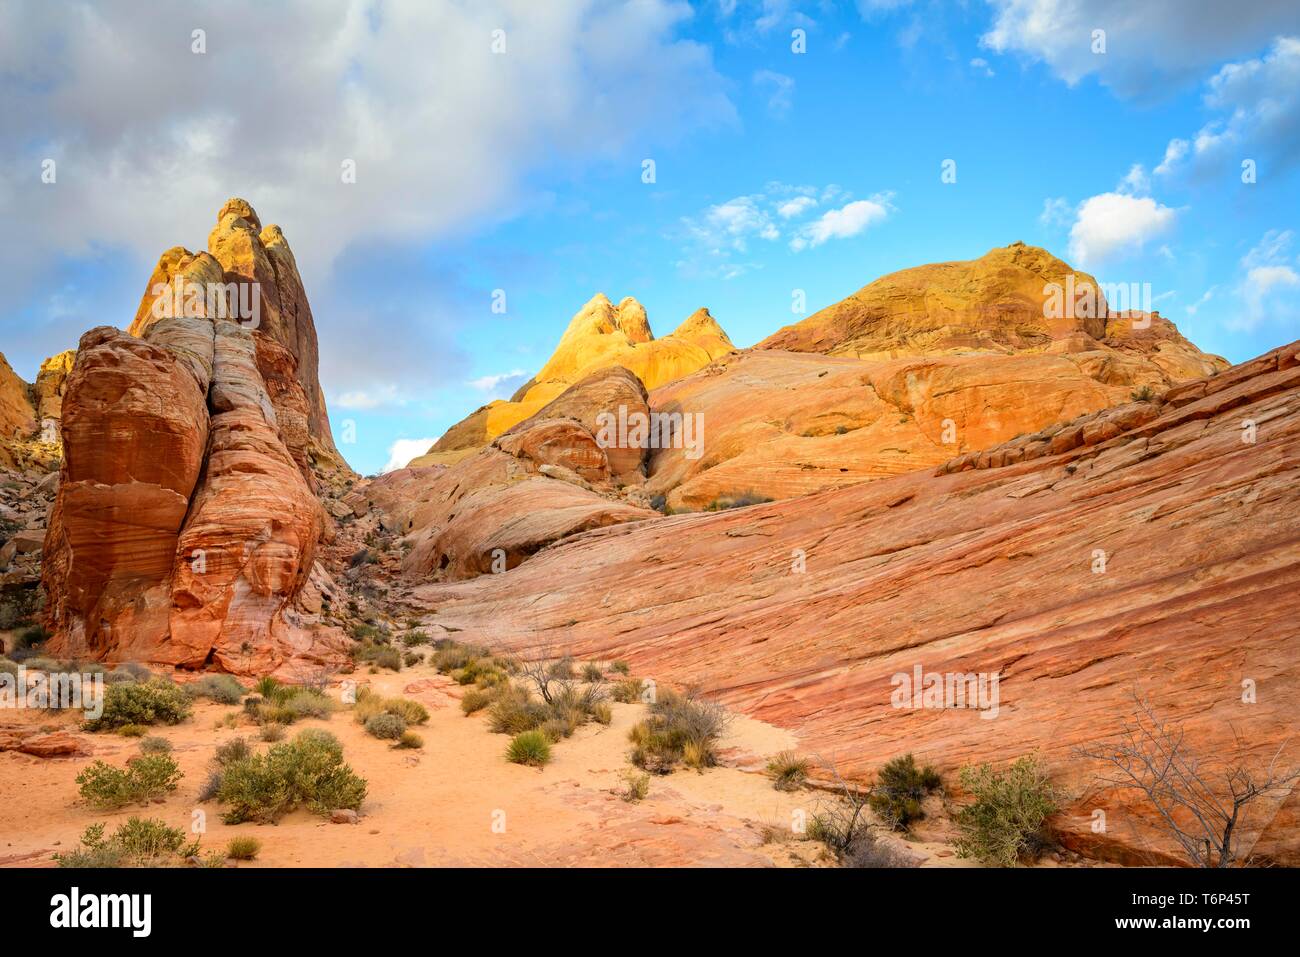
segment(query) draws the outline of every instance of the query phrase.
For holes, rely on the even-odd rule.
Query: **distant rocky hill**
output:
[[[734,351],[734,346],[707,309],[699,309],[670,334],[655,340],[644,307],[630,296],[615,306],[602,292],[593,297],[571,320],[554,352],[543,368],[517,391],[510,401],[496,401],[476,410],[449,430],[426,454],[409,464],[416,466],[453,463],[534,414],[573,385],[594,372],[616,366],[632,371],[648,390],[694,372],[719,357]]]

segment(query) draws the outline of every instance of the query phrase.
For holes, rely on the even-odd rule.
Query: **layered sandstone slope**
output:
[[[1266,762],[1296,730],[1300,704],[1300,588],[1300,347],[1299,342],[1212,377],[1173,388],[1161,400],[1134,403],[1023,439],[1021,454],[958,459],[943,475],[925,471],[750,508],[600,529],[559,542],[503,575],[416,589],[429,623],[461,629],[458,637],[516,650],[549,645],[582,656],[628,659],[635,672],[663,683],[696,684],[738,710],[798,732],[803,750],[834,762],[841,772],[865,780],[886,760],[909,751],[951,775],[960,765],[1042,751],[1068,798],[1060,821],[1068,842],[1132,861],[1169,859],[1177,852],[1130,793],[1095,788],[1095,771],[1072,749],[1110,737],[1132,713],[1134,690],[1186,731],[1188,740],[1206,759]],[[999,673],[1000,695],[996,718],[972,710],[894,707],[892,675],[926,673]],[[1243,849],[1283,863],[1300,864],[1299,797],[1283,794],[1260,801],[1240,828]],[[1107,832],[1092,833],[1092,809],[1107,810]],[[1300,763],[1293,740],[1286,763]]]
[[[597,417],[603,410],[623,408],[644,415],[648,410],[645,390],[635,375],[617,365],[591,373],[532,416],[493,440],[488,446],[450,466],[414,467],[383,475],[355,492],[351,500],[361,515],[373,508],[380,510],[385,528],[405,533],[411,546],[402,563],[403,576],[420,582],[434,577],[456,580],[516,566],[545,546],[582,531],[613,524],[659,517],[643,506],[644,496],[635,495],[644,479],[644,450],[603,446],[597,439]]]
[[[70,363],[69,352],[44,360],[35,384],[30,385],[18,376],[4,356],[0,353],[0,468],[42,474],[56,468],[59,460],[58,429],[60,414],[60,400]]]
[[[602,293],[595,296],[574,316],[549,361],[508,401],[496,401],[480,408],[453,427],[423,456],[409,463],[414,466],[451,463],[461,459],[524,420],[531,417],[573,385],[597,371],[613,367],[629,369],[649,390],[691,373],[735,349],[707,308],[698,310],[669,335],[655,340],[643,306],[629,296],[616,306]]]
[[[31,401],[29,386],[14,371],[4,356],[0,353],[0,436],[7,438],[26,437],[35,432],[37,427],[36,412]]]
[[[1104,298],[1088,299],[1093,280],[1040,249],[1017,243],[973,261],[922,266],[881,278],[849,298],[743,352],[721,358],[702,371],[652,391],[651,404],[656,411],[700,416],[705,437],[702,456],[680,446],[654,450],[647,489],[675,508],[702,508],[717,500],[747,494],[765,498],[786,498],[933,466],[961,452],[980,449],[1056,422],[1119,403],[1144,389],[1157,390],[1228,367],[1224,359],[1202,353],[1158,314],[1130,312],[1108,316]],[[1053,319],[1048,283],[1056,283],[1076,300],[1064,319]]]
[[[140,661],[189,668],[209,666],[239,674],[296,674],[315,665],[345,662],[343,635],[318,619],[320,590],[330,585],[314,554],[327,520],[316,497],[308,452],[330,453],[328,432],[313,432],[311,399],[300,382],[316,378],[314,353],[296,354],[282,342],[283,323],[250,327],[223,318],[203,299],[202,290],[228,283],[232,274],[207,252],[195,255],[178,248],[165,253],[153,278],[196,283],[200,298],[178,315],[157,315],[152,281],[129,335],[105,326],[84,335],[61,398],[65,462],[45,541],[43,569],[51,652],[67,657]],[[219,227],[250,249],[250,210],[233,200],[225,206]],[[290,344],[315,340],[314,330]]]

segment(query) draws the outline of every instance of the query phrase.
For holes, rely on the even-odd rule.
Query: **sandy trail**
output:
[[[553,762],[540,770],[510,764],[503,756],[508,737],[489,733],[484,716],[463,717],[458,705],[461,688],[424,665],[398,673],[356,677],[386,695],[403,695],[422,702],[432,714],[429,723],[416,729],[425,741],[423,750],[397,750],[365,733],[346,711],[293,726],[327,728],[342,741],[346,761],[370,783],[359,824],[337,825],[301,810],[273,825],[224,825],[216,802],[199,803],[197,796],[216,745],[242,735],[264,750],[254,726],[241,716],[237,728],[222,727],[221,720],[241,709],[200,701],[187,722],[150,731],[169,740],[184,776],[177,791],[160,803],[105,814],[81,803],[74,778],[96,758],[119,766],[139,750],[137,741],[110,734],[84,735],[94,752],[90,757],[37,758],[10,751],[0,753],[0,866],[50,866],[53,853],[73,847],[87,824],[105,820],[111,829],[134,813],[155,816],[189,831],[198,814],[205,819],[204,849],[221,849],[232,836],[250,834],[263,843],[258,860],[239,866],[801,866],[826,862],[818,845],[788,838],[799,811],[809,815],[826,797],[813,791],[776,792],[760,770],[768,756],[797,746],[792,734],[741,715],[734,718],[720,752],[724,767],[652,778],[649,796],[638,804],[623,801],[628,729],[644,714],[643,704],[614,704],[612,725],[589,724],[553,748]],[[0,713],[0,728],[76,728],[75,717],[9,710]],[[908,843],[930,865],[960,864],[942,844]]]

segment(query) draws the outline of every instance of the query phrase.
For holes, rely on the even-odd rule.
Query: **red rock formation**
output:
[[[280,231],[256,233],[256,215],[240,200],[226,205],[211,241],[215,255],[172,249],[162,257],[132,327],[133,336],[103,327],[84,336],[63,397],[64,467],[46,540],[43,570],[52,653],[109,660],[134,660],[192,668],[211,666],[238,674],[295,674],[317,665],[344,663],[346,642],[337,630],[320,625],[320,585],[329,577],[315,565],[316,546],[327,520],[313,490],[310,463],[313,451],[332,452],[327,426],[318,432],[314,417],[323,412],[303,385],[316,383],[315,331]],[[178,278],[201,287],[248,278],[261,284],[267,326],[256,328],[220,317],[222,307],[206,301],[154,309],[156,285]]]
[[[1285,763],[1300,763],[1294,740],[1300,697],[1296,619],[1300,602],[1300,342],[1228,371],[1169,390],[1160,403],[1133,403],[1024,442],[1036,452],[939,474],[925,471],[729,512],[677,516],[595,530],[560,541],[506,574],[416,588],[430,624],[459,629],[458,638],[525,650],[550,642],[557,652],[630,661],[635,673],[664,683],[699,684],[731,707],[798,732],[804,750],[834,762],[842,773],[867,780],[884,761],[909,751],[951,776],[960,765],[1042,752],[1067,797],[1059,823],[1067,843],[1130,862],[1175,860],[1178,853],[1141,801],[1095,786],[1095,770],[1073,750],[1111,737],[1133,712],[1131,692],[1142,692],[1206,759],[1264,763],[1290,738]],[[894,707],[895,675],[911,675],[917,666],[934,673],[999,673],[999,714],[990,720],[974,710]],[[1261,799],[1240,828],[1242,850],[1280,863],[1300,864],[1300,796],[1294,791]],[[1093,834],[1091,810],[1106,809],[1109,829]],[[1052,451],[1053,440],[1080,425],[1079,433]]]

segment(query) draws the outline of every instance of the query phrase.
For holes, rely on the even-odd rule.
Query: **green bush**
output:
[[[627,676],[630,672],[630,666],[628,662],[623,660],[616,660],[610,665],[610,670]]]
[[[285,697],[279,707],[273,713],[277,715],[290,715],[295,720],[305,718],[328,718],[335,709],[335,702],[326,693],[306,688],[296,688]]]
[[[629,758],[636,767],[655,773],[669,773],[679,762],[701,770],[716,764],[716,745],[728,722],[728,717],[720,705],[702,700],[692,695],[666,691],[659,694],[656,701],[650,705],[650,715],[631,729],[629,738],[635,746]]]
[[[509,762],[540,767],[549,762],[551,755],[550,742],[541,730],[529,730],[518,734],[512,739],[507,749],[506,756]]]
[[[100,717],[86,723],[87,730],[96,731],[131,725],[176,724],[191,715],[190,698],[180,686],[160,679],[153,679],[146,682],[112,684],[105,688],[103,712]]]
[[[279,681],[270,675],[266,675],[258,679],[254,687],[258,695],[265,699],[269,699],[273,698],[281,686]]]
[[[807,779],[810,766],[808,759],[799,757],[792,752],[786,751],[775,756],[767,763],[766,770],[773,781],[773,787],[778,790],[787,791],[794,791],[803,785]]]
[[[226,674],[206,674],[188,686],[192,695],[210,699],[220,704],[233,705],[239,704],[247,693],[243,687],[233,676]]]
[[[150,735],[142,738],[139,744],[140,751],[145,754],[166,754],[172,751],[172,744],[164,738]]]
[[[259,737],[263,742],[274,743],[283,740],[286,734],[285,725],[279,723],[269,722],[260,726]]]
[[[240,760],[248,758],[253,752],[246,739],[237,737],[217,747],[214,756],[215,763],[220,766],[225,766]]]
[[[98,760],[78,774],[75,781],[80,787],[80,796],[93,807],[108,810],[120,808],[134,802],[145,802],[175,790],[182,774],[173,758],[166,754],[148,754],[129,759],[125,768],[118,768]]]
[[[387,713],[400,717],[409,725],[417,725],[426,723],[429,719],[429,711],[420,703],[410,699],[396,697],[385,700],[384,708]]]
[[[373,736],[382,740],[399,740],[407,728],[405,720],[400,716],[386,712],[382,712],[369,718],[364,725],[366,731]]]
[[[961,835],[955,843],[958,856],[997,866],[1014,866],[1019,860],[1035,858],[1050,841],[1047,829],[1047,819],[1058,810],[1057,793],[1050,781],[1047,770],[1035,754],[1018,759],[1004,772],[997,772],[988,764],[963,769],[960,777],[962,788],[974,796],[974,801],[959,811],[955,820]]]
[[[649,794],[650,776],[645,773],[637,773],[628,771],[623,775],[627,786],[622,795],[623,799],[631,804],[643,799]]]
[[[418,630],[410,630],[400,638],[402,644],[408,647],[413,647],[430,643],[430,638],[425,632]]]
[[[550,712],[541,700],[534,699],[526,689],[512,686],[502,691],[489,708],[489,727],[492,732],[513,735],[538,728],[551,717]]]
[[[148,727],[140,724],[126,724],[117,728],[117,733],[121,736],[131,738],[140,738],[145,736],[148,731]]]
[[[252,755],[232,762],[224,767],[217,800],[230,806],[223,819],[228,825],[251,821],[273,823],[296,806],[305,805],[316,814],[328,814],[331,810],[345,808],[358,809],[367,792],[367,784],[342,760],[342,746],[334,736],[321,729],[305,729],[290,742],[274,745],[265,755]]]
[[[622,703],[638,703],[641,699],[643,688],[643,681],[639,679],[628,678],[619,681],[614,684],[610,693],[613,700]]]
[[[938,773],[928,765],[918,770],[913,755],[909,754],[888,761],[878,772],[876,783],[868,800],[869,806],[882,823],[894,830],[906,830],[912,821],[923,819],[922,802],[926,794],[940,788],[941,782]]]
[[[226,851],[226,857],[237,860],[254,860],[261,849],[261,842],[255,838],[246,836],[232,838],[229,842]]]
[[[66,853],[53,855],[59,867],[84,868],[113,868],[154,866],[167,863],[185,848],[185,833],[179,828],[170,827],[160,820],[131,817],[109,838],[104,837],[105,824],[99,823],[88,826],[81,836],[79,846]]]
[[[467,716],[476,713],[491,704],[497,698],[496,690],[475,688],[466,691],[462,697],[460,705],[463,712]]]

